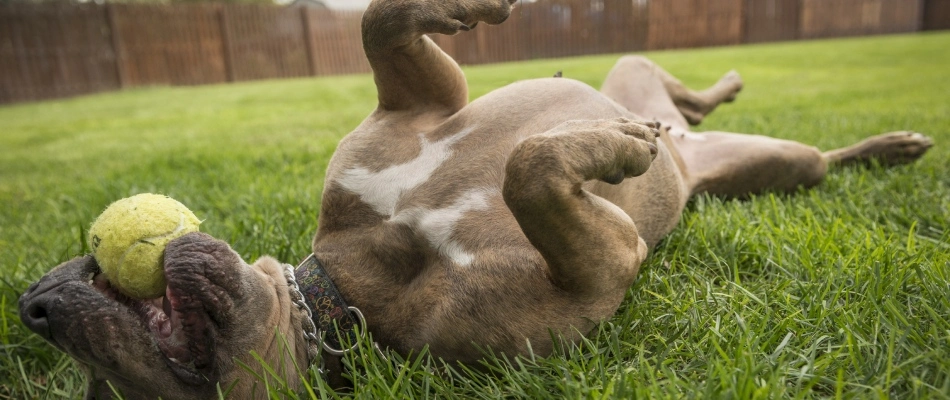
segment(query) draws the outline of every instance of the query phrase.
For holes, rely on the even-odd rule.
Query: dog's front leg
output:
[[[593,300],[621,296],[633,281],[647,252],[647,248],[631,218],[614,204],[585,190],[583,186],[586,181],[597,179],[610,183],[620,183],[624,178],[640,175],[646,172],[657,153],[656,141],[657,125],[653,123],[638,123],[623,119],[567,122],[545,133],[529,137],[516,147],[507,163],[503,194],[505,200],[526,236],[542,255],[549,267],[552,279],[556,285],[578,297]]]
[[[378,92],[380,110],[386,111],[407,111],[417,113],[439,113],[445,115],[452,115],[467,104],[468,94],[465,79],[458,65],[425,35],[435,33],[450,35],[473,28],[480,21],[492,24],[502,23],[510,14],[511,6],[517,0],[374,0],[363,15],[362,32],[364,50],[373,70]]]

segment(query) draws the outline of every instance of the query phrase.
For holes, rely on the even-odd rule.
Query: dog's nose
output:
[[[64,294],[62,289],[72,282],[78,282],[84,285],[100,270],[92,255],[81,256],[77,257],[58,266],[30,286],[19,298],[20,319],[27,328],[49,341],[53,342],[50,320],[52,312],[53,325],[56,325],[57,315],[63,315]]]
[[[52,339],[52,332],[50,328],[49,315],[50,307],[53,306],[59,297],[57,288],[62,284],[62,281],[55,280],[47,276],[32,284],[19,299],[19,303],[20,319],[27,328],[50,342]]]
[[[47,340],[51,340],[51,333],[48,318],[48,307],[46,299],[47,296],[31,296],[33,290],[28,290],[20,300],[20,317],[25,326],[32,331]]]
[[[51,340],[51,335],[47,318],[47,312],[45,307],[40,304],[32,303],[27,306],[27,308],[21,311],[21,319],[25,326],[32,331],[47,340]]]

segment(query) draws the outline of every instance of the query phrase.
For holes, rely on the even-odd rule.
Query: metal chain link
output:
[[[305,313],[305,318],[302,318],[301,327],[308,344],[308,352],[309,363],[319,359],[320,362],[318,370],[322,373],[324,372],[324,364],[320,353],[322,345],[318,330],[313,320],[313,315],[312,311],[307,305],[303,295],[296,281],[294,267],[289,264],[285,264],[284,275],[287,282],[291,299],[297,308]]]

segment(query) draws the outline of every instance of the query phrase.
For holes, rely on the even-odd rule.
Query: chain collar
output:
[[[340,296],[338,300],[355,320],[348,328],[352,342],[352,346],[348,348],[333,348],[328,342],[325,331],[321,332],[315,321],[313,310],[308,304],[308,298],[301,289],[297,281],[297,273],[302,269],[307,270],[316,269],[325,274],[322,270],[322,266],[312,253],[296,268],[289,264],[284,264],[284,276],[288,285],[288,290],[291,300],[297,309],[305,314],[302,319],[300,328],[307,341],[307,350],[308,364],[318,363],[318,373],[326,379],[327,371],[324,360],[321,356],[321,349],[331,355],[340,357],[357,348],[360,341],[366,338],[366,321],[361,311],[357,307],[345,306]],[[382,360],[389,362],[390,360],[377,342],[373,342],[372,347]],[[326,285],[333,287],[332,291],[337,292],[334,284],[324,275]],[[304,282],[314,283],[309,274],[305,274]],[[318,315],[318,318],[323,319],[326,315]],[[320,313],[325,314],[325,309]],[[357,331],[357,335],[351,334]],[[338,339],[333,341],[339,343]]]
[[[320,373],[326,373],[321,355],[321,349],[331,355],[339,357],[357,348],[360,340],[364,339],[366,334],[366,319],[358,308],[347,305],[339,292],[324,270],[322,265],[312,253],[295,268],[288,264],[284,265],[284,276],[287,281],[289,294],[296,308],[305,314],[300,327],[307,341],[309,364],[319,360]],[[350,347],[343,348],[340,341],[344,338],[350,339]],[[385,358],[378,345],[374,343],[374,347]],[[299,284],[298,277],[302,280]],[[301,288],[302,283],[305,287]]]
[[[320,372],[323,373],[323,363],[320,357],[321,340],[316,327],[313,321],[313,312],[307,304],[296,280],[294,268],[291,264],[284,264],[284,276],[288,285],[288,289],[291,300],[298,310],[302,311],[305,315],[301,322],[301,329],[307,341],[308,351],[307,349],[308,363],[313,363],[320,358]]]

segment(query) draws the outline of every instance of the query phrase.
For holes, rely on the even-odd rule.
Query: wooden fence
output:
[[[359,12],[334,12],[311,8],[229,4],[151,5],[5,5],[0,5],[0,103],[45,99],[148,85],[193,85],[263,79],[368,72],[369,68],[362,54]],[[433,37],[443,49],[463,65],[591,54],[632,52],[646,50],[898,32],[950,28],[950,0],[539,0],[519,4],[507,22],[498,26],[483,26],[462,35]]]

